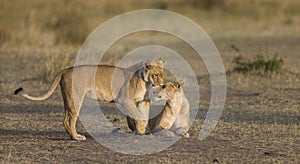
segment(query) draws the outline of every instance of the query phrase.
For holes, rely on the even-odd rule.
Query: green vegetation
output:
[[[265,58],[261,55],[256,55],[254,60],[248,61],[243,60],[242,56],[238,56],[234,61],[236,65],[236,66],[234,69],[234,71],[246,73],[249,72],[257,71],[264,72],[274,72],[278,73],[281,69],[283,64],[283,60],[277,57],[277,55],[276,55],[270,59],[267,59]]]
[[[255,58],[251,60],[246,60],[244,59],[242,54],[238,54],[240,55],[234,59],[234,62],[235,66],[233,71],[245,73],[253,72],[268,73],[274,73],[272,72],[278,73],[282,68],[282,66],[284,63],[282,59],[277,57],[277,54],[274,55],[274,57],[270,58],[269,59],[261,55],[255,55]],[[231,45],[231,48],[235,50],[236,52],[240,53],[239,49],[234,45]]]

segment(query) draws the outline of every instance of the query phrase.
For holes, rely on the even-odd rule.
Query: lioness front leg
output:
[[[149,120],[147,119],[145,119],[149,117],[149,112],[150,104],[147,102],[143,102],[137,107],[140,114],[143,115],[143,119],[139,120],[134,119],[129,116],[127,116],[127,124],[130,130],[134,131],[132,132],[137,132],[138,134],[142,134],[139,132],[144,132],[146,134],[150,132],[150,130],[148,128],[148,124]],[[147,107],[141,104],[145,104],[148,105]],[[144,107],[141,107],[142,106]]]
[[[142,119],[137,119],[136,122],[136,127],[137,133],[142,132],[144,132],[140,134],[144,134],[149,133],[149,130],[147,130],[149,118],[149,116],[150,102],[148,101],[142,101],[137,103],[137,109],[140,114],[142,117]]]
[[[148,120],[143,120],[137,119],[137,120],[132,118],[129,116],[127,116],[127,124],[131,131],[132,130],[133,132],[137,132],[136,133],[141,135],[144,134],[148,133],[147,128]]]
[[[121,106],[126,109],[127,113],[128,111],[127,121],[128,125],[131,130],[136,131],[137,134],[141,134],[141,135],[146,133],[148,121],[149,113],[149,109],[150,105],[149,101],[146,101],[138,102],[136,107],[132,100],[122,100],[124,101],[120,101]]]

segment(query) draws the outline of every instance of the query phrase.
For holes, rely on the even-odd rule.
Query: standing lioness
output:
[[[36,97],[24,93],[21,95],[30,100],[46,100],[55,90],[60,83],[62,96],[64,101],[65,113],[64,121],[63,122],[66,130],[73,140],[86,140],[85,136],[78,134],[75,127],[81,106],[85,96],[89,92],[93,92],[99,101],[107,102],[111,102],[113,101],[120,104],[122,108],[126,110],[128,116],[134,119],[137,126],[136,130],[138,134],[144,134],[148,123],[148,117],[149,111],[146,109],[137,108],[139,105],[149,101],[148,92],[149,88],[153,86],[158,86],[163,83],[163,71],[164,59],[160,59],[156,60],[151,60],[139,63],[127,68],[123,68],[105,65],[91,66],[78,66],[65,69],[57,74],[49,90],[44,95]],[[24,89],[20,88],[14,92],[17,94]],[[73,80],[73,74],[80,75],[80,76]],[[94,76],[92,76],[94,71]]]

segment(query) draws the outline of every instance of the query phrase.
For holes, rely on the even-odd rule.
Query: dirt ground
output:
[[[228,86],[226,102],[222,116],[216,127],[209,137],[202,141],[198,140],[198,134],[206,114],[210,100],[210,92],[209,77],[203,72],[199,77],[201,100],[198,115],[190,130],[191,138],[180,139],[177,143],[162,151],[147,155],[127,155],[115,152],[101,145],[87,133],[80,123],[78,131],[88,136],[86,141],[79,142],[70,140],[63,127],[62,121],[63,117],[63,102],[58,89],[50,99],[42,102],[35,102],[13,95],[13,91],[21,85],[34,94],[41,94],[50,84],[40,79],[35,68],[37,64],[42,70],[43,60],[39,55],[32,55],[40,52],[1,51],[1,98],[0,113],[1,111],[0,138],[1,143],[0,152],[0,158],[4,163],[31,162],[79,162],[136,163],[153,162],[172,163],[176,162],[207,163],[217,162],[224,163],[255,163],[259,162],[276,163],[297,163],[300,159],[300,124],[299,101],[300,95],[298,55],[299,50],[298,46],[300,42],[299,38],[251,38],[251,48],[259,48],[261,43],[268,43],[269,52],[281,50],[280,57],[284,57],[285,68],[277,74],[268,75],[254,74],[244,74],[232,72],[232,58],[237,55],[229,48],[230,43],[238,44],[245,53],[254,52],[246,45],[250,43],[245,39],[236,40],[216,39],[215,42],[222,56],[227,73],[227,80]],[[109,112],[105,115],[117,126],[128,132],[124,117],[117,113]],[[103,104],[104,112],[114,106]],[[278,46],[284,47],[284,49],[274,48]],[[29,61],[35,61],[28,65]]]

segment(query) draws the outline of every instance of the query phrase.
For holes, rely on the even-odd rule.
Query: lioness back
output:
[[[97,99],[102,101],[107,102],[113,101],[116,95],[112,93],[112,89],[115,90],[120,90],[125,79],[124,73],[124,69],[119,67],[112,66],[106,65],[101,65],[97,66],[79,66],[73,67],[66,69],[62,76],[61,86],[64,86],[64,89],[69,92],[72,92],[72,86],[74,93],[80,95],[85,94],[90,91],[94,91],[97,97]],[[118,81],[113,83],[113,80]]]

